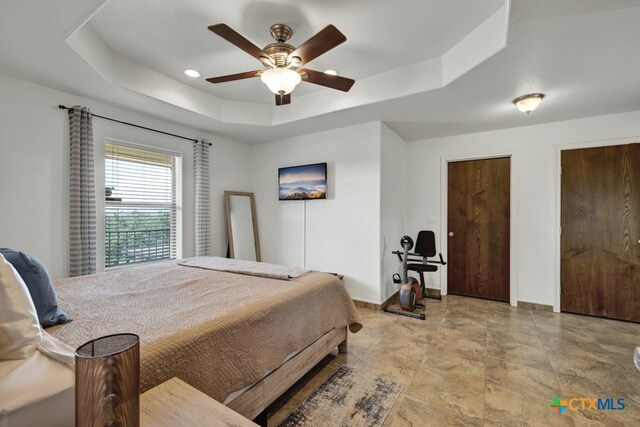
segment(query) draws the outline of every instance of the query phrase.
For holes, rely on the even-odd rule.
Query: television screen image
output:
[[[314,164],[281,168],[278,170],[279,184],[279,200],[298,200],[321,199],[326,199],[327,183],[327,163]]]

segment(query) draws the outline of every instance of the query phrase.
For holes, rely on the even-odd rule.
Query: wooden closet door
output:
[[[478,297],[509,302],[510,292],[510,158],[501,158],[454,162],[448,163],[448,236],[447,281],[448,293]]]
[[[640,144],[625,145],[562,151],[561,200],[561,311],[640,322]]]

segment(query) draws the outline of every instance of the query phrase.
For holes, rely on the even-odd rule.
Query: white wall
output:
[[[401,266],[397,257],[390,252],[394,250],[400,250],[400,238],[407,233],[405,222],[407,214],[407,191],[408,170],[407,165],[407,144],[382,122],[381,127],[381,199],[380,256],[379,260],[381,273],[381,301],[383,302],[397,290],[392,281],[392,274],[401,272]]]
[[[17,248],[40,258],[45,264],[54,278],[68,276],[68,171],[69,161],[67,112],[57,109],[58,104],[87,106],[95,113],[194,138],[208,138],[213,144],[211,157],[211,211],[213,250],[216,255],[224,255],[226,251],[226,236],[223,203],[223,189],[249,190],[250,178],[247,173],[249,146],[115,107],[6,76],[0,74],[0,183],[0,246]],[[183,161],[183,257],[194,256],[193,188],[193,159],[191,142],[95,118],[93,122],[96,159],[96,186],[99,196],[104,185],[104,161],[102,156],[105,137],[158,147],[181,152]],[[104,229],[103,212],[103,199],[98,196],[98,238]],[[103,264],[103,240],[98,240],[98,263]]]
[[[305,249],[304,240],[304,203],[306,203],[306,267],[323,271],[337,272],[345,275],[345,284],[353,298],[376,302],[380,302],[380,134],[381,128],[379,122],[321,132],[253,146],[252,159],[253,190],[256,196],[257,212],[263,261],[293,266],[303,266]],[[308,201],[278,201],[277,170],[281,167],[322,162],[328,162],[328,199]]]
[[[227,250],[222,190],[254,191],[256,196],[263,261],[295,266],[305,265],[303,202],[278,202],[277,197],[277,167],[327,161],[329,186],[327,200],[306,202],[306,267],[346,274],[345,283],[353,298],[380,303],[395,290],[389,278],[398,269],[397,262],[390,254],[402,234],[416,235],[420,229],[434,229],[439,240],[441,235],[441,158],[483,156],[487,154],[512,152],[517,160],[516,201],[518,220],[516,233],[517,253],[517,300],[552,305],[556,300],[556,194],[557,182],[556,155],[559,145],[640,136],[640,112],[635,112],[405,143],[383,124],[376,122],[250,146],[70,94],[0,75],[0,246],[16,247],[43,259],[53,277],[64,277],[68,271],[68,127],[67,113],[56,108],[58,104],[87,106],[97,113],[192,137],[203,137],[213,141],[211,177],[213,250],[215,255],[224,255]],[[184,236],[183,256],[193,256],[193,199],[191,143],[166,136],[97,119],[94,123],[98,190],[104,185],[100,154],[106,137],[179,151],[183,157]],[[429,287],[439,288],[447,268],[428,277]],[[99,218],[100,231],[104,222]]]
[[[517,300],[552,305],[556,302],[556,264],[557,260],[556,243],[557,186],[558,182],[556,158],[558,146],[585,141],[603,141],[621,138],[640,136],[640,111],[618,114],[465,135],[440,138],[408,143],[408,154],[410,169],[409,192],[421,196],[408,198],[412,205],[408,212],[407,223],[410,233],[414,235],[421,229],[433,229],[439,238],[441,234],[441,187],[441,158],[482,156],[490,153],[513,152],[517,159],[517,233]],[[441,274],[430,275],[431,287],[439,288],[441,279],[446,278],[446,267]],[[437,220],[429,225],[429,216]]]

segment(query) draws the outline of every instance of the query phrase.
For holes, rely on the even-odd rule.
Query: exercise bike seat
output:
[[[411,271],[422,272],[434,272],[438,270],[438,268],[436,265],[424,264],[407,264],[407,269]]]
[[[407,265],[407,270],[418,272],[420,275],[421,286],[425,289],[426,285],[423,272],[436,272],[438,269],[438,265],[445,265],[446,263],[442,258],[442,254],[438,254],[441,261],[432,261],[428,259],[436,256],[437,253],[435,239],[435,232],[424,230],[419,232],[417,237],[414,251],[416,251],[410,255],[422,257],[421,263],[416,263],[417,259],[410,259],[414,262]]]

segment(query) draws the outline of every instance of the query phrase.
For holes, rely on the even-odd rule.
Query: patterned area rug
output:
[[[372,375],[362,373],[343,364],[334,374],[306,399],[279,425],[280,427],[321,426],[365,426],[370,427],[381,426],[402,390],[404,386]]]

